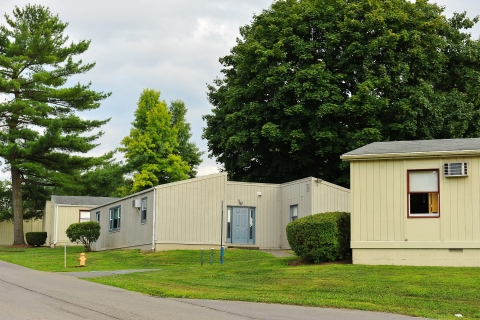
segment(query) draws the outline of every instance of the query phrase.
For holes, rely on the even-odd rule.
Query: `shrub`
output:
[[[350,240],[350,213],[342,212],[329,212],[301,218],[288,224],[286,229],[288,242],[295,254],[303,259],[307,262],[312,262],[316,263],[321,262],[342,260],[351,257]]]
[[[47,237],[47,232],[27,232],[25,235],[26,241],[28,245],[32,246],[36,246],[36,247],[44,245],[46,241]]]
[[[76,223],[72,224],[67,228],[66,233],[71,242],[82,243],[88,252],[92,250],[90,244],[94,242],[99,238],[100,234],[100,228],[101,230],[100,224],[94,221],[87,221],[89,222]]]

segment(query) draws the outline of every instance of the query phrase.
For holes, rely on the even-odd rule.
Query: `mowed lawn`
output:
[[[386,266],[368,266],[345,264],[296,265],[297,257],[278,258],[264,252],[232,249],[226,250],[224,265],[219,263],[219,252],[215,252],[214,263],[210,266],[210,252],[206,250],[204,266],[200,266],[200,251],[167,251],[152,253],[142,253],[137,250],[121,250],[87,253],[87,268],[77,268],[81,247],[67,247],[67,269],[64,268],[64,248],[28,248],[24,249],[1,247],[0,259],[38,270],[49,271],[92,271],[157,268],[161,270],[143,273],[136,273],[89,279],[91,281],[114,286],[155,296],[207,299],[218,299],[355,309],[395,313],[421,317],[458,319],[454,314],[462,314],[464,318],[480,318],[480,268],[412,267]]]

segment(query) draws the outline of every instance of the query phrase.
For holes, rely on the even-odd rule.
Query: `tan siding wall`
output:
[[[255,207],[255,245],[261,248],[288,248],[285,229],[290,220],[290,205],[299,204],[299,217],[314,214],[312,193],[315,193],[316,209],[328,211],[347,211],[349,205],[348,190],[328,183],[322,183],[318,186],[313,184],[313,178],[308,178],[285,184],[272,184],[227,182],[226,172],[217,174],[163,185],[156,187],[156,210],[155,239],[156,249],[177,248],[217,247],[220,243],[221,232],[223,231],[223,241],[225,245],[226,235],[227,206]],[[102,235],[93,248],[97,250],[126,247],[140,247],[152,239],[151,231],[138,228],[135,220],[128,220],[132,215],[131,204],[132,198],[141,198],[140,195],[119,200],[114,203],[91,210],[91,220],[95,218],[96,210],[101,212]],[[119,232],[107,232],[109,221],[109,208],[122,204],[122,226]],[[149,194],[148,222],[151,222],[151,202],[154,198]],[[223,200],[224,219],[222,226],[221,205]]]
[[[298,203],[298,212],[299,218],[314,214],[335,211],[341,211],[350,212],[350,194],[349,190],[328,182],[319,180],[315,178],[307,178],[284,184],[282,184],[282,224],[281,228],[282,236],[282,248],[290,248],[286,235],[286,227],[290,220],[290,206]]]
[[[361,161],[351,161],[352,248],[375,248],[410,248],[414,247],[421,248],[427,243],[436,243],[438,248],[458,248],[467,247],[470,242],[480,242],[480,161],[478,157],[446,157],[442,158],[377,160]],[[407,218],[407,172],[411,169],[439,169],[440,195],[440,218]],[[469,176],[464,178],[444,178],[442,165],[447,162],[468,162]]]
[[[226,173],[222,173],[159,186],[157,188],[157,211],[156,234],[156,243],[163,244],[169,243],[178,244],[208,244],[212,245],[220,243],[221,225],[221,203],[225,196],[226,177]]]
[[[127,198],[122,199],[116,202],[92,209],[90,219],[95,222],[96,212],[100,212],[100,216],[101,234],[98,240],[92,246],[92,250],[102,250],[118,248],[133,247],[141,247],[145,246],[152,247],[153,217],[154,199],[154,191],[152,190],[139,194],[135,194]],[[120,230],[116,231],[109,231],[110,209],[117,206],[121,206],[120,223]],[[147,197],[147,221],[142,223],[139,209],[132,207],[132,200],[140,200]]]
[[[47,231],[47,237],[50,232],[50,241],[56,242],[55,246],[72,245],[77,245],[76,243],[72,243],[68,238],[66,234],[66,230],[71,224],[79,222],[80,210],[85,210],[89,211],[91,207],[85,206],[66,206],[58,205],[58,221],[56,218],[56,208],[54,203],[52,208],[51,208],[53,224],[51,232]],[[58,230],[56,231],[55,223],[58,223]]]
[[[404,234],[404,224],[406,221],[406,195],[402,195],[406,190],[406,173],[403,160],[381,160],[377,161],[356,161],[351,163],[351,202],[352,224],[352,241],[402,241],[405,239]]]
[[[316,183],[316,179],[312,179],[311,185],[312,197],[312,210],[313,214],[319,213],[339,211],[350,212],[350,190],[327,182],[323,181]]]
[[[280,185],[276,184],[246,183],[236,182],[227,182],[227,205],[237,207],[255,207],[255,245],[261,248],[281,248],[281,240],[284,233],[281,229],[282,224],[281,201],[281,189]],[[239,198],[243,203],[241,206],[238,202]],[[256,195],[261,191],[261,196]]]
[[[282,185],[282,194],[281,198],[282,206],[282,227],[281,225],[282,235],[281,244],[282,248],[290,248],[286,235],[286,227],[290,220],[290,205],[298,205],[298,218],[300,218],[314,214],[312,199],[313,199],[312,194],[320,191],[312,184],[313,178],[306,178],[304,179],[295,181],[288,183]],[[307,184],[308,186],[308,193],[307,190]]]
[[[14,236],[14,227],[12,221],[4,221],[0,223],[0,245],[5,245],[9,246],[13,244]],[[37,220],[32,220],[24,221],[23,225],[24,233],[31,232],[42,232],[42,219]]]

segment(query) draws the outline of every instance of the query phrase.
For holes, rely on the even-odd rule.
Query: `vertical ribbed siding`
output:
[[[348,189],[336,185],[316,178],[306,178],[288,183],[282,185],[282,213],[283,221],[282,232],[284,235],[282,241],[282,247],[289,248],[285,230],[287,225],[290,221],[290,206],[298,204],[298,218],[319,213],[338,211],[350,212],[350,193]]]
[[[313,201],[312,214],[337,211],[350,212],[350,191],[347,189],[325,181],[321,181],[314,178],[312,181],[312,186],[311,188]]]
[[[170,184],[158,187],[157,192],[157,206],[156,243],[197,244],[220,244],[221,222],[221,205],[225,192],[226,174],[221,173]]]
[[[305,216],[320,212],[313,208],[314,198],[319,203],[318,208],[325,208],[331,211],[348,211],[349,205],[349,199],[348,190],[325,182],[317,186],[311,177],[284,184],[274,184],[227,182],[226,173],[221,173],[158,186],[156,192],[156,207],[155,242],[163,247],[175,247],[175,245],[219,245],[221,232],[225,241],[226,234],[226,206],[255,208],[255,245],[264,248],[288,248],[285,229],[290,220],[290,205],[297,204],[299,208],[299,217]],[[92,218],[96,211],[101,211],[101,218],[102,230],[108,230],[109,214],[108,209],[122,203],[122,229],[118,232],[103,232],[96,245],[97,250],[133,245],[134,234],[140,232],[130,225],[126,226],[126,214],[133,198],[131,197],[91,211]],[[223,200],[224,220],[222,225],[222,211],[221,204]],[[148,214],[151,215],[149,206]],[[149,196],[149,200],[154,197]]]
[[[91,207],[79,206],[66,206],[58,205],[58,238],[57,245],[76,245],[76,243],[71,243],[71,242],[66,235],[66,230],[71,224],[80,222],[79,221],[80,210],[84,210],[89,211]],[[54,241],[56,239],[55,228],[53,227],[54,223],[52,225],[51,235],[50,239]],[[50,216],[54,221],[56,217],[55,206],[52,209],[52,215]]]
[[[12,221],[4,221],[0,223],[0,245],[5,245],[9,246],[12,245],[14,237],[14,226]],[[23,225],[24,233],[31,232],[42,232],[42,220],[40,219],[38,220],[34,220],[24,221]]]
[[[282,218],[283,223],[282,228],[282,248],[290,248],[286,235],[286,227],[289,222],[290,224],[290,206],[294,205],[298,205],[298,218],[300,218],[314,214],[312,207],[312,194],[316,194],[320,190],[312,181],[312,177],[303,179],[283,184],[282,187]],[[308,186],[308,193],[307,190],[307,184]]]
[[[261,248],[279,248],[281,245],[281,238],[282,234],[281,227],[282,223],[281,208],[281,190],[280,185],[276,184],[244,183],[238,182],[227,182],[227,198],[226,202],[227,206],[240,207],[251,207],[255,208],[255,245]],[[259,191],[262,196],[257,196]],[[240,204],[238,200],[240,200],[244,203]]]
[[[480,162],[478,157],[443,157],[445,158],[351,161],[352,218],[352,241],[395,241],[399,242],[418,241],[465,242],[480,241]],[[407,170],[439,169],[440,201],[440,218],[407,218]],[[443,164],[450,162],[468,162],[469,177],[445,178],[443,174]]]

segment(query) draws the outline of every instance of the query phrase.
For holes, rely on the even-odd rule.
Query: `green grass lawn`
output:
[[[209,252],[205,253],[205,264],[200,266],[200,251],[166,251],[154,253],[141,253],[137,250],[121,250],[87,253],[87,268],[78,269],[78,259],[82,247],[67,247],[67,269],[64,269],[63,248],[32,248],[22,249],[2,247],[0,251],[0,259],[35,269],[47,271],[91,271],[156,268],[161,270],[144,273],[136,273],[89,279],[91,281],[119,287],[155,296],[191,298],[236,300],[379,311],[431,318],[454,318],[459,312],[465,318],[480,318],[480,268],[414,267],[386,266],[368,266],[345,264],[329,264],[288,266],[297,257],[277,258],[263,252],[231,249],[226,251],[225,263],[220,266],[217,250],[214,264],[209,266]]]

